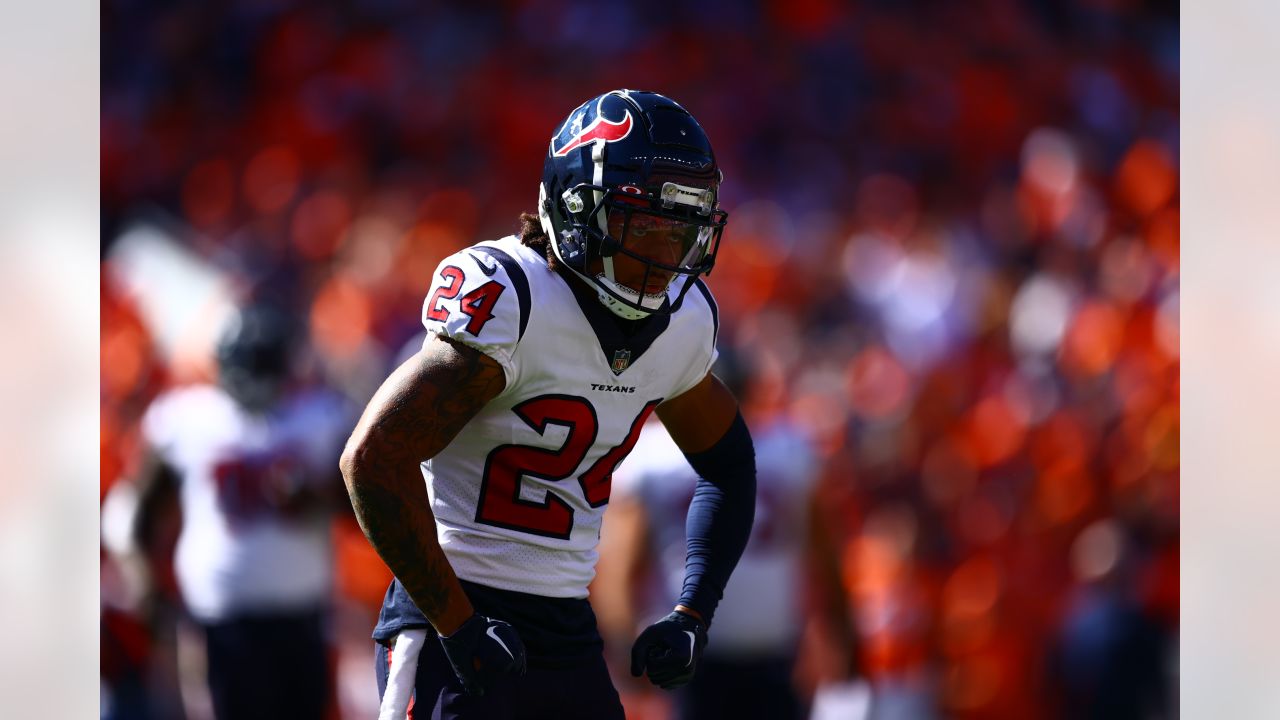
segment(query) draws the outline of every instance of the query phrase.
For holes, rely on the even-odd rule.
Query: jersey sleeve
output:
[[[287,411],[280,422],[280,432],[282,439],[298,451],[299,459],[309,471],[305,475],[305,481],[321,484],[328,483],[332,476],[332,459],[341,453],[345,439],[357,421],[354,412],[344,397],[326,387],[319,386],[303,390],[293,397]]]
[[[718,306],[706,285],[699,279],[695,279],[695,288],[688,293],[685,302],[701,302],[700,315],[705,330],[699,330],[700,341],[694,345],[694,355],[685,372],[675,387],[671,397],[677,397],[691,389],[709,373],[719,356],[717,346],[719,325]]]
[[[442,335],[483,352],[501,365],[509,382],[515,372],[513,355],[528,322],[529,306],[529,291],[526,277],[516,261],[500,249],[478,244],[447,257],[438,266],[422,309],[422,321],[428,337]]]

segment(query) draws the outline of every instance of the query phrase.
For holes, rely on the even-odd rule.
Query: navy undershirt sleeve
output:
[[[687,460],[699,476],[686,520],[687,548],[685,578],[679,603],[698,612],[708,626],[731,574],[747,543],[754,520],[756,485],[755,455],[750,433],[740,412],[726,433],[712,448],[700,453],[686,455]]]

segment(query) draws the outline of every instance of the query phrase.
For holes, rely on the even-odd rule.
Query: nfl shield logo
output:
[[[629,366],[631,358],[631,352],[626,349],[622,349],[616,351],[613,357],[611,368],[615,375],[617,375],[626,370]]]

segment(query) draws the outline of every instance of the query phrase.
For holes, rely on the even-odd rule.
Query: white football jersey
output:
[[[145,414],[141,428],[147,442],[178,475],[183,522],[175,553],[175,573],[184,602],[196,618],[214,622],[242,612],[294,610],[313,607],[329,598],[332,566],[328,517],[317,515],[288,518],[277,515],[266,496],[272,483],[296,482],[303,483],[337,482],[335,461],[349,425],[349,410],[335,395],[322,391],[307,391],[294,395],[266,414],[250,414],[218,386],[200,385],[176,389],[156,399]]]
[[[481,350],[503,366],[507,387],[467,424],[447,448],[422,465],[440,543],[459,578],[497,588],[551,597],[583,598],[594,575],[604,506],[609,501],[612,472],[634,446],[645,421],[659,403],[688,391],[706,375],[716,357],[717,310],[709,292],[699,280],[674,314],[649,318],[632,338],[624,338],[612,314],[590,293],[575,294],[566,280],[550,270],[544,258],[512,237],[480,243],[442,260],[422,311],[429,343],[437,333]]]

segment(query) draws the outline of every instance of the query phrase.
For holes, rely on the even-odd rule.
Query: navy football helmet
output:
[[[601,302],[617,315],[629,320],[676,311],[698,275],[710,273],[728,215],[717,207],[722,176],[707,135],[691,114],[674,101],[655,93],[623,89],[592,98],[570,113],[550,140],[540,187],[539,216],[557,259],[596,289]]]
[[[255,410],[264,410],[275,400],[291,373],[296,346],[295,328],[286,314],[276,307],[265,304],[251,304],[238,310],[223,329],[217,341],[216,350],[220,384],[242,405]]]

